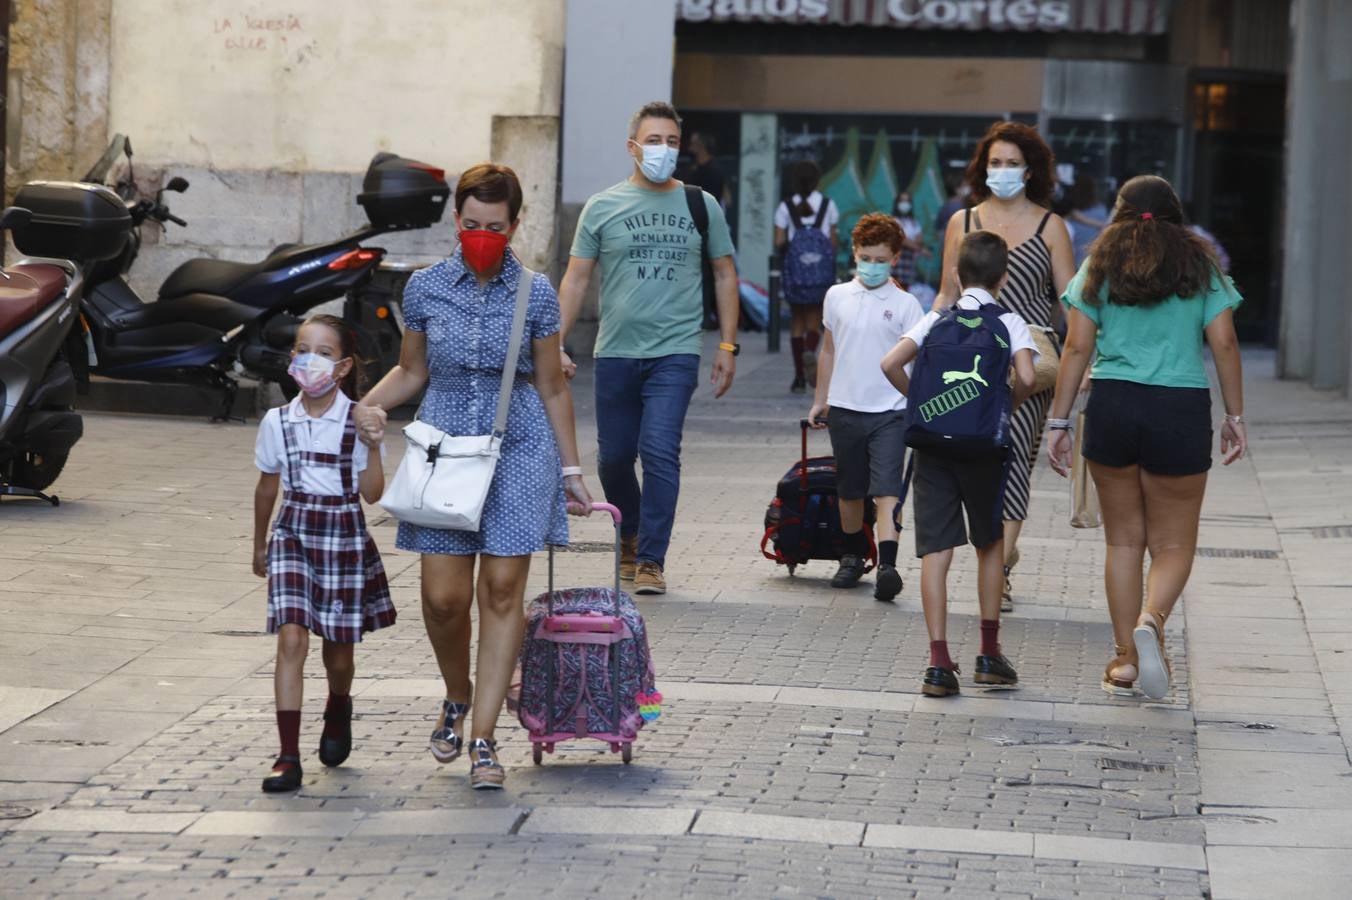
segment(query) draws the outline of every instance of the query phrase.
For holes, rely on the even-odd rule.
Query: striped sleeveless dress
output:
[[[1042,233],[1051,215],[1049,211],[1042,219],[1034,235],[1010,250],[1008,258],[1008,281],[997,299],[999,304],[1021,316],[1032,329],[1049,330],[1055,297],[1051,287],[1051,253]],[[1005,520],[1024,521],[1028,514],[1032,468],[1038,456],[1042,434],[1054,391],[1049,389],[1026,399],[1011,417],[1011,449],[1009,473],[1006,483],[1003,516]],[[982,228],[979,215],[970,209],[965,212],[964,232]]]

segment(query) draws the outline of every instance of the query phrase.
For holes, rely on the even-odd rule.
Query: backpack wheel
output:
[[[621,756],[624,764],[630,764],[632,760],[632,743],[624,743],[621,748]]]
[[[794,576],[796,568],[796,564],[788,564],[787,567],[788,573],[790,577]]]
[[[543,757],[543,746],[538,743],[532,743],[532,758],[535,765],[542,765]]]

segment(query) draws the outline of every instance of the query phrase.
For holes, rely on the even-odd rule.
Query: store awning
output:
[[[689,22],[751,22],[812,25],[818,24],[925,29],[1160,34],[1167,30],[1171,0],[677,0],[677,18]]]

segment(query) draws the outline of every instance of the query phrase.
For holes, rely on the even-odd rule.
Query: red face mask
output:
[[[460,230],[459,237],[465,262],[472,270],[482,273],[494,268],[502,259],[508,243],[508,235],[503,232],[497,232],[484,229]]]

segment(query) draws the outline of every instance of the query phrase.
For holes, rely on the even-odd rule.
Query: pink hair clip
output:
[[[1153,213],[1149,212],[1145,212],[1141,214],[1141,219],[1148,221],[1154,219]]]

